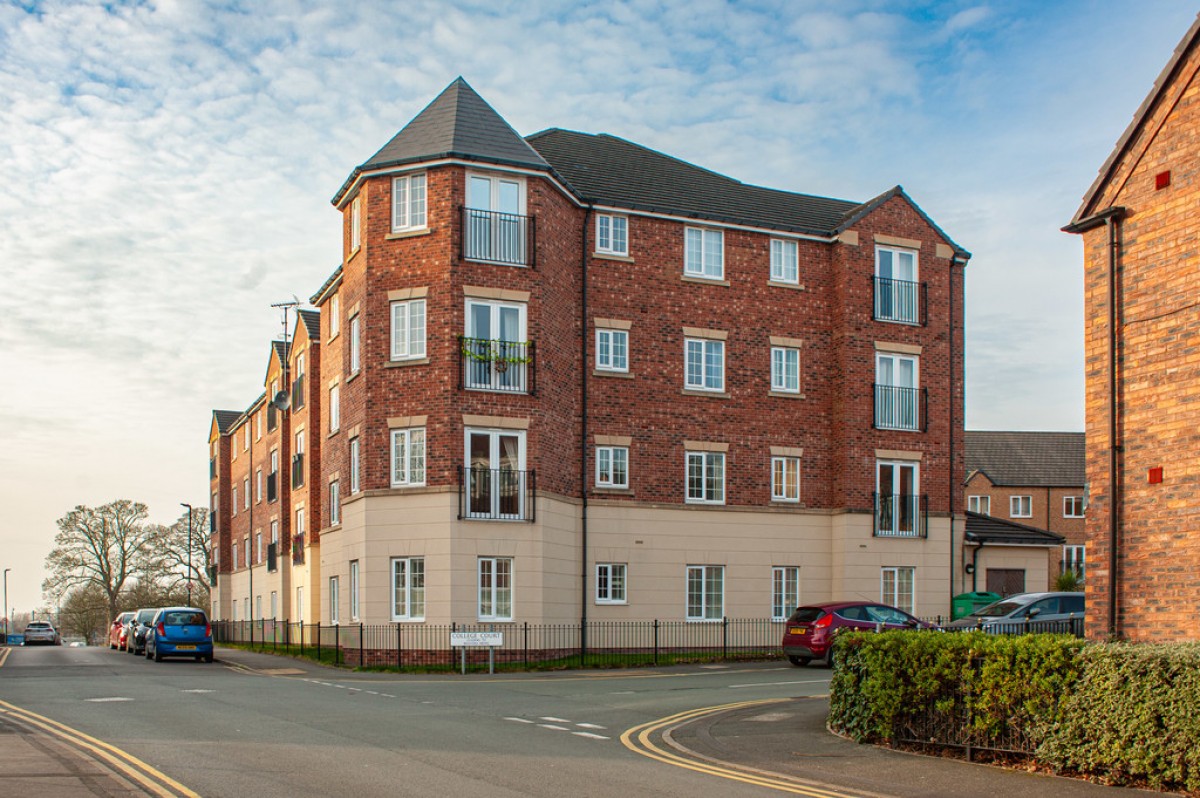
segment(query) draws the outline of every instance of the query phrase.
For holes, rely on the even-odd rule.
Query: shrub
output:
[[[1084,643],[1074,637],[1059,635],[998,636],[981,633],[888,632],[884,634],[856,633],[839,638],[834,655],[840,663],[831,683],[830,727],[858,741],[892,741],[906,724],[920,724],[931,712],[944,720],[943,726],[958,724],[957,736],[945,744],[985,745],[1003,735],[1019,736],[1030,753],[1057,719],[1063,698],[1069,694],[1079,674],[1077,655]],[[964,718],[969,720],[968,728],[962,728]]]
[[[1200,644],[1155,645],[1114,643],[1090,646],[1080,657],[1084,673],[1063,708],[1062,714],[1039,749],[1038,758],[1058,768],[1099,775],[1116,784],[1144,780],[1152,786],[1200,790]]]

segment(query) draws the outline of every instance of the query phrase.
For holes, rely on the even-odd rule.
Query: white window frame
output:
[[[1014,495],[1010,497],[1010,518],[1032,518],[1032,495]]]
[[[626,563],[596,563],[595,604],[620,605],[628,604],[628,567]]]
[[[261,467],[255,470],[255,503],[261,503],[263,496],[263,473]]]
[[[332,480],[329,484],[330,522],[331,526],[337,525],[341,523],[340,493],[340,480]]]
[[[884,496],[891,497],[891,527],[887,529],[876,528],[876,535],[883,537],[919,537],[924,523],[920,503],[921,469],[919,461],[909,460],[882,459],[876,461],[876,490],[879,497],[879,508],[883,507]],[[911,468],[911,492],[906,494],[899,491],[904,480],[902,474]],[[902,529],[901,522],[906,512],[911,514],[912,530]],[[885,485],[883,473],[885,468],[890,468],[892,473],[891,484]],[[903,497],[908,497],[913,503],[913,507],[905,508],[899,503]],[[877,527],[882,519],[878,511],[873,522]]]
[[[684,275],[701,279],[724,280],[723,230],[719,229],[685,226],[684,259]]]
[[[1063,518],[1077,519],[1085,517],[1085,510],[1082,496],[1063,496]],[[1077,507],[1079,512],[1073,512]]]
[[[686,451],[685,456],[686,465],[685,472],[685,504],[702,504],[721,505],[725,504],[725,453],[712,451]],[[693,490],[693,472],[699,467],[699,493]],[[712,471],[719,463],[719,477],[714,480]]]
[[[627,330],[604,328],[596,328],[595,368],[598,370],[624,373],[629,371],[629,334]],[[619,346],[620,355],[616,354]]]
[[[424,485],[426,477],[426,431],[424,427],[391,429],[390,463],[391,483],[392,487],[408,487]]]
[[[876,287],[877,293],[873,315],[875,320],[891,323],[918,325],[921,320],[920,295],[920,271],[918,250],[900,247],[876,245],[875,252],[875,278],[893,280],[889,297],[885,292],[889,290],[877,282]],[[893,268],[892,274],[896,275],[901,256],[912,256],[912,276],[910,280],[893,276],[885,278],[882,273],[882,253],[888,253],[892,256]],[[886,296],[890,313],[880,313],[881,300]],[[913,283],[913,289],[901,289],[895,285],[895,281]]]
[[[258,562],[262,562],[264,559],[264,553],[262,535],[261,531],[257,531],[255,534],[255,544],[256,558]]]
[[[1062,561],[1062,567],[1064,571],[1070,569],[1074,570],[1081,575],[1086,575],[1086,545],[1080,544],[1069,544],[1063,546]]]
[[[427,199],[427,173],[417,173],[394,177],[392,184],[392,212],[391,231],[395,233],[425,229],[427,225],[428,204]]]
[[[329,304],[329,338],[333,339],[340,333],[340,295],[336,293],[330,297]]]
[[[340,430],[340,385],[334,385],[329,388],[329,433],[332,434]]]
[[[390,357],[392,361],[398,361],[425,358],[426,354],[426,299],[412,299],[403,301],[392,302],[390,309],[391,339]]]
[[[425,617],[425,561],[423,557],[399,557],[391,559],[390,573],[391,577],[391,621],[423,621]]]
[[[968,511],[990,516],[990,495],[968,495],[967,509]]]
[[[295,510],[295,535],[300,536],[306,532],[305,515],[305,508],[302,507]]]
[[[351,375],[358,374],[361,368],[360,315],[355,314],[350,320],[349,363]]]
[[[251,432],[249,424],[244,425],[243,447],[243,451],[247,451],[249,449],[250,441],[250,432]]]
[[[250,479],[248,475],[243,481],[243,510],[247,510],[250,508],[252,501],[250,486]]]
[[[771,491],[772,501],[784,503],[800,503],[801,475],[801,469],[800,456],[771,456]],[[789,470],[793,470],[793,474],[789,474]]]
[[[522,267],[527,267],[531,261],[533,243],[523,225],[526,219],[527,195],[526,178],[507,173],[466,172],[465,193],[468,222],[463,245],[466,259],[478,262],[497,263]],[[471,250],[470,241],[475,229],[487,230],[490,238],[488,249],[506,249],[513,244],[505,238],[515,230],[516,246],[519,263],[506,260],[493,260],[479,256]],[[485,217],[489,224],[477,229],[471,214],[471,210],[521,217],[520,227],[495,224],[499,220],[494,217]],[[489,185],[488,206],[484,208],[472,204],[472,186],[475,180],[487,181]],[[516,212],[500,209],[504,183],[516,186],[518,203]],[[505,242],[498,247],[498,242]]]
[[[256,619],[263,619],[262,604],[262,594],[255,595],[255,605]]]
[[[278,598],[277,591],[270,591],[270,610],[272,619],[276,619],[278,616]]]
[[[239,504],[238,499],[238,487],[236,484],[231,486],[231,515],[235,517],[238,513]]]
[[[628,217],[611,214],[597,213],[596,218],[596,251],[600,253],[621,256],[628,256],[629,249],[628,242]]]
[[[529,509],[527,505],[524,476],[519,484],[517,512],[513,514],[502,513],[501,487],[498,477],[498,470],[503,457],[501,444],[504,437],[516,438],[517,445],[517,471],[526,476],[527,435],[525,430],[472,427],[464,427],[464,468],[467,475],[467,495],[472,496],[474,491],[473,480],[478,478],[473,470],[477,465],[472,462],[472,436],[487,436],[489,444],[489,460],[487,466],[490,482],[487,490],[491,501],[489,509],[481,513],[473,513],[469,498],[466,516],[472,518],[479,517],[494,519],[524,520]]]
[[[477,618],[481,621],[513,621],[515,607],[514,558],[508,557],[479,557],[477,567]],[[500,574],[501,565],[506,572],[507,580],[507,612],[505,612],[504,599],[499,592],[505,589],[497,586],[497,578]],[[485,585],[485,564],[490,567],[490,585]]]
[[[603,488],[614,488],[627,489],[629,485],[629,446],[596,446],[596,487]]]
[[[235,541],[231,547],[232,555],[232,570],[237,571],[240,567],[239,563],[240,553],[240,548],[239,543]]]
[[[278,544],[279,540],[279,524],[278,520],[272,520],[270,523],[270,543],[274,544]]]
[[[340,624],[340,598],[339,594],[340,580],[340,576],[331,576],[329,579],[329,602],[330,620],[331,624]]]
[[[770,281],[792,284],[799,284],[798,240],[770,239]]]
[[[350,479],[350,495],[356,495],[360,490],[360,442],[358,436],[349,439],[349,457]]]
[[[800,566],[773,566],[772,571],[772,612],[771,617],[773,621],[782,621],[787,619],[799,603]]]
[[[770,352],[770,369],[771,391],[781,393],[800,394],[800,349],[793,347],[778,347],[772,346]]]
[[[352,253],[358,250],[361,245],[361,209],[360,196],[356,196],[352,201],[350,215],[350,252]]]
[[[911,615],[916,615],[916,582],[914,566],[882,566],[880,602],[904,611]],[[903,591],[903,579],[906,575],[908,582],[906,595]]]
[[[358,621],[360,616],[360,598],[359,594],[360,584],[360,561],[356,559],[349,562],[349,598],[350,606],[349,608],[351,621]]]
[[[900,393],[891,394],[886,402],[876,400],[875,417],[874,422],[877,428],[884,429],[908,431],[921,431],[922,423],[920,368],[920,357],[915,355],[892,352],[876,352],[875,385],[887,388],[911,390],[911,394],[907,395]],[[901,385],[898,377],[904,364],[909,364],[911,368],[911,385]],[[881,373],[886,362],[892,375],[889,383],[882,382]]]
[[[706,338],[685,338],[684,363],[685,389],[689,390],[715,392],[724,392],[725,382],[725,341]],[[713,372],[713,364],[710,359],[714,350],[719,356],[719,365],[715,374]],[[692,369],[693,354],[698,355],[698,371]]]
[[[686,620],[690,622],[720,622],[724,616],[725,582],[724,575],[725,565],[687,565],[686,570],[686,593],[685,598]],[[716,596],[710,595],[713,580],[719,580],[720,594]],[[699,588],[698,594],[693,591],[693,586],[698,580]],[[719,606],[712,606],[712,601],[715,597],[719,602]]]
[[[299,585],[296,589],[296,617],[297,622],[302,623],[304,620],[304,606],[303,599],[304,587]]]

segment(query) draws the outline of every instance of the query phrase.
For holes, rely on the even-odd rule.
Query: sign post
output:
[[[489,673],[494,675],[494,648],[503,646],[503,632],[454,632],[450,633],[452,648],[460,648],[461,670],[465,676],[466,670],[466,652],[468,648],[488,647],[489,651]]]

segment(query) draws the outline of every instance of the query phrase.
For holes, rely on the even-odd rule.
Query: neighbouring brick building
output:
[[[296,326],[290,377],[299,380],[298,354],[307,347],[305,403],[282,412],[281,462],[304,451],[302,486],[293,481],[279,513],[285,535],[305,552],[284,559],[294,571],[279,584],[292,595],[276,617],[345,623],[560,622],[784,616],[795,603],[841,598],[883,599],[924,615],[946,615],[952,594],[961,588],[963,449],[963,270],[968,257],[897,187],[864,204],[751,186],[615,137],[553,129],[522,138],[460,78],[351,175],[332,200],[343,216],[344,260],[312,298],[320,326]],[[224,514],[225,492],[242,474],[225,453],[240,427],[218,412],[211,435],[218,546],[249,533],[242,522]],[[221,554],[217,607],[249,606],[249,581]]]
[[[964,494],[966,510],[1024,526],[1021,545],[1000,537],[990,550],[986,544],[975,558],[978,589],[1002,593],[1052,589],[1053,582],[1062,571],[1071,570],[1083,578],[1086,566],[1085,493],[1085,434],[1072,432],[985,431],[968,430],[965,434],[966,480]],[[1018,551],[1029,544],[1040,548],[1032,560],[1021,560],[1031,552]],[[1040,530],[1054,534],[1039,537],[1029,530]]]
[[[1194,400],[1200,388],[1200,305],[1195,298],[1200,281],[1196,267],[1200,188],[1200,16],[1175,51],[1109,157],[1065,231],[1082,235],[1084,248],[1085,332],[1089,504],[1088,513],[1088,636],[1164,641],[1200,639],[1200,537],[1195,526],[1200,509],[1200,459],[1196,458],[1200,405]]]

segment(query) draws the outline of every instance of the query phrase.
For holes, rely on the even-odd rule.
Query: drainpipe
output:
[[[588,354],[588,230],[593,211],[593,204],[589,203],[586,209],[581,234],[581,332],[580,345],[581,425],[580,452],[581,526],[581,633],[580,638],[581,662],[586,659],[587,646],[588,594],[588,471],[587,464],[588,444],[588,375],[586,366]]]
[[[980,540],[973,552],[971,567],[972,583],[972,593],[977,591],[978,558],[985,544],[984,540]]]
[[[1121,447],[1119,440],[1117,377],[1119,336],[1117,327],[1118,321],[1118,298],[1117,269],[1119,238],[1117,226],[1122,214],[1119,210],[1105,218],[1108,235],[1109,262],[1108,267],[1109,299],[1109,369],[1109,467],[1110,471],[1109,546],[1110,569],[1108,587],[1108,633],[1111,638],[1117,638],[1120,629],[1117,617],[1119,568],[1118,559],[1118,538],[1122,488],[1119,467]]]
[[[957,404],[954,400],[955,392],[955,348],[954,343],[955,321],[955,307],[954,303],[955,291],[955,268],[958,263],[958,256],[956,252],[951,257],[949,273],[949,347],[950,351],[949,366],[949,407],[950,413],[949,436],[949,487],[948,498],[950,515],[949,546],[950,578],[949,582],[951,606],[953,605],[955,560],[954,550],[955,542],[955,519],[956,497],[961,495],[961,482],[956,478],[955,457],[955,434]]]

